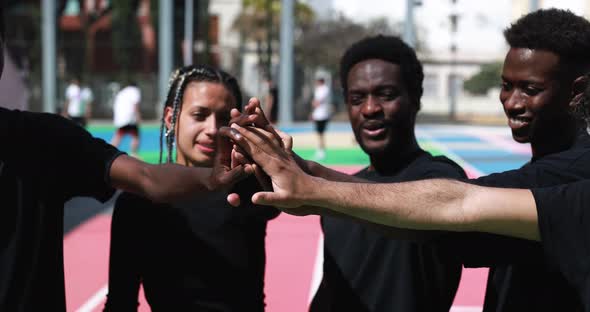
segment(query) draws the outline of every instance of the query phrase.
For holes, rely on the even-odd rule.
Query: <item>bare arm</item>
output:
[[[529,239],[539,239],[535,204],[530,191],[485,188],[450,180],[428,180],[404,183],[378,184],[333,182],[310,176],[303,172],[291,155],[259,131],[252,131],[234,124],[233,140],[259,164],[272,180],[272,192],[260,192],[253,196],[253,203],[277,206],[286,212],[295,211],[302,207],[319,207],[374,223],[395,227],[420,230],[479,231],[512,236]],[[239,132],[239,136],[234,135]]]
[[[114,160],[110,168],[110,180],[112,186],[150,199],[155,202],[168,202],[190,198],[196,194],[212,190],[228,189],[234,184],[252,173],[252,166],[242,165],[230,169],[231,145],[225,139],[217,138],[217,152],[215,156],[213,168],[205,168],[189,167],[173,164],[150,165],[127,155],[121,155]]]
[[[464,231],[474,231],[511,236],[532,240],[540,240],[535,202],[529,190],[486,188],[456,181],[439,179],[403,183],[385,184],[364,184],[331,182],[315,179],[317,185],[311,184],[305,203],[326,208],[372,222],[396,227],[421,230]],[[330,189],[331,192],[316,191],[321,188]]]

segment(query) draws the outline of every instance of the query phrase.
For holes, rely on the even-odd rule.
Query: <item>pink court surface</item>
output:
[[[318,216],[296,217],[283,214],[269,222],[266,241],[267,251],[267,266],[265,280],[267,311],[294,312],[307,311],[308,305],[321,278],[322,270],[322,237]],[[102,311],[107,291],[110,214],[107,210],[88,219],[67,233],[64,238],[64,249],[67,305],[69,311]],[[492,128],[437,126],[420,126],[417,132],[421,144],[426,148],[446,155],[462,165],[470,177],[516,168],[528,160],[528,149],[512,142],[504,129]],[[451,311],[456,312],[481,312],[487,274],[487,269],[466,269],[463,273],[460,288]],[[331,167],[347,173],[354,173],[364,166],[352,162],[345,164],[332,164],[328,163]],[[150,311],[141,293],[139,311]],[[337,135],[337,140],[353,141],[352,136],[349,140]]]

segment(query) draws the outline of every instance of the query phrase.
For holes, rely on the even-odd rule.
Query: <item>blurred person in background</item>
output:
[[[80,83],[80,79],[74,76],[71,80],[65,91],[65,101],[62,114],[76,123],[83,127],[86,127],[87,123],[91,116],[91,106],[93,99],[92,91],[86,86],[82,87]]]
[[[324,134],[331,115],[331,92],[323,77],[317,77],[313,94],[313,99],[311,103],[312,109],[311,116],[310,116],[315,125],[315,129],[318,137],[318,148],[314,156],[314,159],[319,160],[323,160],[326,156],[326,149],[325,136]]]
[[[269,120],[272,124],[276,124],[278,120],[279,101],[278,94],[278,88],[272,79],[269,78],[266,83],[267,85],[267,91],[263,101],[264,105],[264,110],[268,113]]]
[[[141,113],[140,109],[141,97],[141,91],[135,82],[131,81],[128,85],[119,91],[115,96],[113,105],[114,115],[114,124],[117,129],[111,141],[112,146],[118,147],[122,139],[125,135],[129,135],[132,137],[131,146],[131,155],[135,157],[139,157],[138,151],[140,144],[140,132],[139,125],[141,122]]]

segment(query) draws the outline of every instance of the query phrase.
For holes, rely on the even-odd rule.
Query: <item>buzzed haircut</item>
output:
[[[560,65],[565,65],[561,72],[568,74],[570,79],[585,74],[590,68],[590,22],[584,18],[566,10],[552,8],[539,10],[528,14],[519,19],[504,31],[504,37],[511,48],[523,48],[535,50],[544,50],[554,53],[559,56],[560,61]]]
[[[345,95],[348,91],[347,83],[348,75],[353,66],[361,62],[371,59],[378,59],[398,65],[401,71],[402,80],[409,94],[411,100],[420,108],[420,100],[423,93],[423,87],[422,85],[424,77],[422,65],[418,59],[415,51],[397,36],[390,36],[379,35],[371,37],[367,37],[355,43],[347,49],[341,59],[340,66],[340,79]]]

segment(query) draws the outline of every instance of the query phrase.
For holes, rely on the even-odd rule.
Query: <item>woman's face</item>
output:
[[[216,150],[216,138],[219,127],[228,125],[230,117],[230,113],[231,109],[236,107],[235,99],[228,89],[219,83],[213,82],[189,82],[184,91],[183,98],[182,109],[178,117],[175,131],[176,135],[176,152],[177,150],[176,162],[183,165],[201,167],[211,167]],[[172,114],[172,107],[167,107],[165,113],[165,120],[168,130],[171,126]]]

